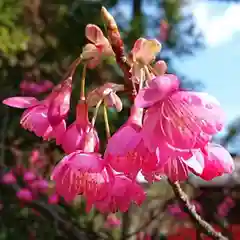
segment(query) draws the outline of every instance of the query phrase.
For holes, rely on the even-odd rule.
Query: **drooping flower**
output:
[[[140,90],[135,100],[136,107],[148,108],[145,118],[148,121],[144,121],[143,128],[143,136],[145,144],[150,150],[154,150],[158,145],[159,136],[163,136],[165,141],[172,147],[182,149],[184,150],[196,147],[202,147],[207,144],[212,135],[218,132],[222,129],[224,120],[224,114],[219,104],[215,98],[205,93],[192,92],[179,90],[179,81],[176,76],[169,74],[165,74],[165,75],[157,77],[151,80],[148,86]]]
[[[35,98],[31,97],[14,97],[6,99],[2,102],[5,104],[12,107],[23,108],[28,108],[24,112],[21,118],[20,123],[22,126],[24,128],[34,132],[37,136],[42,137],[46,140],[53,138],[55,138],[57,143],[59,142],[62,135],[65,131],[66,127],[65,119],[69,110],[70,105],[71,85],[72,79],[68,78],[54,88],[52,92],[48,97],[41,101],[39,101]]]
[[[92,143],[93,149],[97,152],[99,148],[99,142],[98,135],[95,129],[91,124],[89,121],[88,116],[88,107],[86,103],[85,102],[81,102],[77,105],[76,114],[76,120],[67,128],[66,132],[62,135],[61,145],[64,151],[69,154],[77,150],[82,150],[84,146],[87,137]]]
[[[155,168],[158,162],[158,157],[157,153],[152,153],[144,146],[140,132],[141,132],[142,126],[143,109],[133,106],[131,109],[131,114],[129,118],[125,124],[109,139],[104,156],[106,160],[111,166],[115,171],[123,173],[130,177],[134,179],[137,175],[140,169],[144,169],[145,172],[149,172]]]
[[[86,210],[90,210],[94,201],[103,199],[106,195],[112,183],[112,174],[110,170],[105,167],[105,163],[99,154],[95,153],[86,153],[82,151],[76,151],[64,157],[57,165],[53,171],[51,178],[55,181],[56,185],[56,189],[57,193],[63,197],[67,201],[71,201],[78,195],[83,194],[87,199],[88,205]]]
[[[42,80],[39,82],[37,82],[24,80],[20,83],[20,88],[23,94],[27,94],[36,95],[46,92],[53,88],[53,86],[54,86],[52,82],[48,80]]]
[[[82,55],[82,59],[88,61],[88,67],[91,68],[95,68],[100,62],[102,57],[107,56],[113,56],[114,54],[110,44],[108,40],[104,35],[99,27],[93,24],[88,24],[86,27],[85,31],[85,35],[87,38],[91,43],[88,43],[83,49]]]
[[[124,90],[124,86],[122,85],[108,82],[100,87],[95,89],[88,94],[87,99],[88,106],[93,107],[91,106],[96,106],[99,101],[103,99],[105,105],[111,108],[115,108],[119,113],[122,109],[122,102],[121,100],[116,93],[117,91],[121,91]]]
[[[95,206],[100,212],[104,213],[111,212],[115,212],[119,210],[123,212],[126,212],[130,206],[131,202],[133,202],[137,204],[137,205],[141,205],[145,198],[145,194],[141,186],[124,175],[115,175],[114,180],[113,186],[109,190],[107,196],[103,199],[95,202]]]

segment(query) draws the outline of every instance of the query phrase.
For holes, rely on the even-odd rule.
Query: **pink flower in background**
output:
[[[3,103],[9,106],[19,108],[28,108],[24,112],[21,118],[20,123],[22,127],[30,131],[33,131],[37,136],[41,137],[45,140],[55,138],[57,143],[59,143],[60,139],[65,131],[66,127],[65,119],[69,110],[70,105],[71,85],[72,79],[67,79],[60,84],[55,87],[50,95],[46,99],[39,101],[33,97],[15,97],[9,98],[4,100]]]
[[[169,32],[169,26],[167,22],[168,21],[162,20],[161,19],[160,26],[160,34],[159,39],[161,42],[165,42],[168,38]]]
[[[105,224],[106,227],[115,228],[115,227],[119,227],[121,224],[121,220],[117,218],[118,217],[114,214],[109,214],[107,217]]]
[[[76,114],[76,118],[75,122],[71,124],[63,135],[61,141],[61,145],[64,151],[69,154],[77,150],[83,150],[86,140],[89,139],[89,143],[91,144],[93,149],[92,151],[96,151],[96,153],[99,149],[99,139],[96,130],[92,126],[88,118],[88,107],[86,103],[79,103],[77,106]]]
[[[87,60],[88,62],[88,67],[91,68],[95,68],[100,62],[102,57],[107,56],[113,56],[114,54],[112,50],[111,46],[108,40],[104,35],[99,27],[93,24],[88,24],[86,27],[85,31],[85,35],[86,37],[91,43],[84,45],[82,56],[83,60]]]
[[[95,202],[95,206],[99,211],[103,213],[110,212],[115,212],[119,210],[123,212],[127,211],[132,201],[138,205],[141,205],[142,203],[145,199],[145,194],[143,190],[140,185],[139,185],[135,182],[131,180],[127,177],[123,175],[115,175],[115,179],[112,188],[108,190],[107,195],[104,199]]]
[[[36,179],[36,175],[32,172],[30,171],[26,171],[24,174],[23,179],[28,182],[31,182]]]
[[[226,217],[231,209],[232,208],[235,206],[235,202],[231,197],[227,196],[223,201],[218,207],[217,210],[218,215],[222,217]]]
[[[55,181],[56,185],[56,189],[57,193],[63,197],[67,201],[71,201],[78,195],[83,194],[87,199],[87,210],[90,210],[94,201],[103,199],[106,195],[109,190],[109,188],[112,184],[112,174],[109,168],[105,168],[105,163],[99,154],[95,153],[86,153],[82,151],[76,151],[64,157],[56,166],[52,173],[51,178]]]
[[[59,195],[57,194],[52,194],[52,195],[48,197],[48,203],[51,204],[58,204],[59,202]]]
[[[49,182],[47,180],[43,179],[36,179],[36,180],[32,182],[29,184],[32,189],[40,192],[45,193],[49,188]]]
[[[23,94],[27,94],[36,95],[47,92],[48,91],[54,87],[52,86],[54,86],[52,82],[48,80],[42,80],[38,82],[23,80],[20,84],[20,88]]]
[[[184,218],[188,217],[188,214],[184,212],[180,206],[178,205],[180,204],[175,203],[174,204],[170,204],[168,207],[168,212],[173,216],[179,218]],[[191,200],[191,203],[195,208],[198,213],[202,212],[201,211],[201,205],[197,202],[193,200],[192,202]]]
[[[7,172],[9,173],[5,173],[2,178],[2,182],[6,184],[12,184],[16,183],[16,179],[15,175],[11,172]]]
[[[23,188],[19,190],[18,191],[16,194],[16,195],[20,200],[25,201],[32,201],[33,199],[32,193],[29,189]]]

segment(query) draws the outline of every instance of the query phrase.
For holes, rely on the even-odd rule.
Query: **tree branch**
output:
[[[177,198],[182,205],[188,213],[191,218],[198,228],[206,234],[214,239],[219,240],[226,240],[228,239],[219,232],[215,231],[213,227],[208,223],[202,219],[200,215],[196,212],[195,208],[190,202],[187,195],[186,194],[182,189],[178,181],[174,182],[173,182],[169,180],[168,181]]]

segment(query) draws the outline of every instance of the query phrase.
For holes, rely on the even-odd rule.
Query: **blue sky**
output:
[[[239,91],[240,87],[240,18],[240,4],[229,4],[217,2],[213,3],[209,3],[208,1],[198,1],[195,5],[193,1],[193,12],[196,18],[198,26],[202,30],[207,48],[196,53],[195,57],[185,58],[181,63],[181,67],[182,71],[185,75],[190,76],[201,81],[206,86],[204,90],[213,95],[219,100],[227,115],[228,122],[232,120],[240,114],[240,95]],[[176,60],[176,66],[180,66],[180,62]]]

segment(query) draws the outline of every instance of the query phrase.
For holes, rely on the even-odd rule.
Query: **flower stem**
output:
[[[87,67],[86,64],[84,64],[83,69],[81,81],[81,89],[80,96],[80,100],[85,101],[85,86],[86,72]]]
[[[219,232],[215,231],[213,227],[208,223],[202,219],[200,215],[196,212],[195,208],[190,202],[187,195],[186,194],[182,189],[178,181],[174,182],[168,179],[168,181],[171,187],[177,198],[182,205],[188,213],[191,218],[198,228],[203,232],[214,239],[219,240],[229,240]]]
[[[93,115],[91,125],[92,123],[92,127],[94,127],[98,113],[100,107],[102,103],[103,99],[101,99],[97,104],[95,108],[94,113]]]
[[[109,123],[108,118],[108,110],[105,104],[103,105],[104,117],[105,127],[107,139],[109,139],[111,136]]]
[[[64,76],[63,79],[64,80],[68,78],[72,78],[75,72],[77,67],[80,63],[82,59],[80,58],[82,57],[77,57],[79,58],[75,59],[69,67],[68,70]]]

